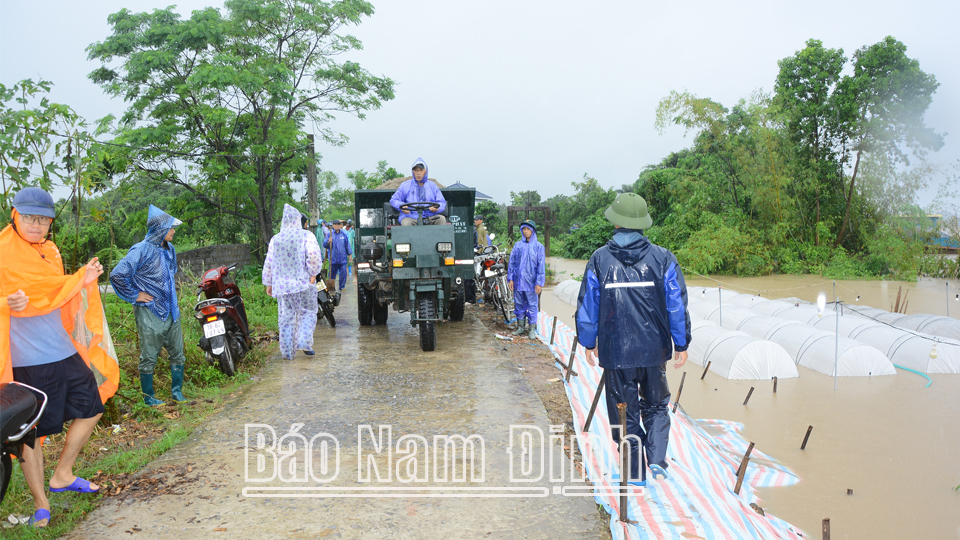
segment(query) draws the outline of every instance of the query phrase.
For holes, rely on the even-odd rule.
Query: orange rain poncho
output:
[[[16,232],[11,224],[0,231],[0,383],[13,381],[10,342],[10,317],[27,317],[43,315],[60,308],[64,327],[78,352],[95,374],[102,402],[114,395],[119,385],[119,364],[109,331],[97,283],[83,285],[86,267],[71,275],[65,275],[59,249],[49,240],[36,244],[29,243]],[[6,297],[22,289],[29,298],[29,303],[23,311],[11,312]],[[13,209],[11,218],[16,223],[18,212]]]

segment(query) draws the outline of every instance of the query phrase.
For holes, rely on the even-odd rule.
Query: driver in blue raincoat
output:
[[[175,280],[177,269],[176,250],[171,242],[176,228],[182,223],[151,204],[148,211],[147,225],[148,229],[144,240],[134,245],[110,273],[110,282],[117,296],[133,305],[140,346],[139,373],[144,403],[150,406],[163,405],[162,401],[155,397],[153,385],[154,370],[161,347],[167,349],[171,370],[171,393],[174,401],[183,401],[182,388],[184,376],[185,353]]]
[[[531,340],[536,337],[539,295],[545,283],[545,248],[537,239],[535,221],[527,220],[520,225],[522,239],[515,244],[511,252],[507,278],[508,284],[514,295],[514,309],[517,319],[517,328],[512,334],[519,335],[526,333]]]
[[[442,225],[447,223],[446,218],[441,213],[445,211],[447,203],[438,186],[428,180],[429,176],[427,165],[421,158],[417,158],[412,167],[412,178],[402,183],[390,200],[391,206],[401,213],[400,218],[400,224],[404,226],[416,225],[419,212],[411,209],[406,210],[400,207],[406,203],[423,202],[434,202],[438,204],[422,211],[425,224]]]

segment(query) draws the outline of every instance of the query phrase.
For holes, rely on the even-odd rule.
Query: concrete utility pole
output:
[[[316,227],[318,220],[317,181],[317,174],[314,156],[314,135],[307,135],[309,142],[307,149],[309,160],[307,172],[308,188],[307,186],[308,208],[310,214],[309,227],[312,232],[315,232]]]

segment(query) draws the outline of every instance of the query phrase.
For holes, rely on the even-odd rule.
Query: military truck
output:
[[[432,351],[436,348],[436,325],[447,320],[460,321],[464,316],[465,281],[474,277],[473,240],[473,221],[475,194],[474,188],[447,188],[441,190],[448,205],[442,215],[447,218],[448,225],[399,226],[399,213],[389,202],[396,189],[369,189],[355,191],[355,220],[356,228],[354,252],[357,256],[358,319],[361,325],[386,324],[390,306],[398,313],[410,312],[410,324],[418,327],[421,350]],[[406,208],[413,212],[429,208],[436,201],[422,201],[408,204]]]

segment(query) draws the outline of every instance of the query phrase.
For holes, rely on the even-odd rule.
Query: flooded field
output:
[[[691,362],[681,370],[668,369],[671,387],[675,393],[683,372],[688,372],[680,404],[694,418],[720,418],[744,423],[743,435],[761,450],[791,467],[802,479],[798,485],[760,490],[762,508],[803,529],[810,538],[820,538],[821,520],[831,518],[832,539],[921,538],[960,538],[960,459],[960,375],[931,374],[932,384],[926,388],[927,379],[899,369],[896,376],[874,377],[840,377],[835,391],[833,378],[798,365],[800,378],[779,380],[776,395],[769,381],[729,381],[709,371],[701,381],[702,368]],[[853,280],[836,281],[836,294],[843,303],[891,309],[899,290],[908,314],[927,313],[960,318],[959,282],[923,279],[916,282]],[[776,299],[794,297],[814,303],[821,292],[833,297],[833,281],[817,276],[775,276],[752,278],[686,276],[689,286],[714,287]],[[586,262],[552,258],[548,262],[558,273],[558,281],[582,273]],[[542,308],[572,325],[574,309],[545,293]],[[814,426],[806,450],[799,450],[808,426]],[[742,404],[751,387],[756,388],[746,407]]]

